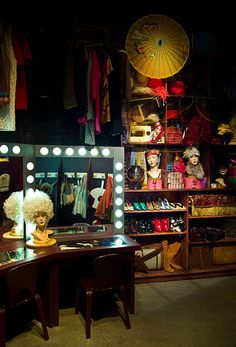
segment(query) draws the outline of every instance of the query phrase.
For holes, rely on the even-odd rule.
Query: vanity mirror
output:
[[[50,222],[50,227],[65,226],[72,225],[76,223],[87,223],[90,225],[98,223],[106,225],[112,225],[114,234],[124,233],[124,219],[123,212],[124,190],[124,179],[123,175],[124,165],[124,159],[123,148],[119,147],[94,147],[49,145],[5,144],[0,142],[0,157],[19,160],[12,170],[11,174],[15,173],[22,176],[22,181],[15,190],[40,189],[47,193],[53,201],[54,207],[54,216]],[[30,236],[29,228],[26,228],[26,241]],[[13,191],[9,190],[9,195]]]
[[[14,200],[15,194],[19,194],[17,206],[21,206],[20,197],[23,201],[23,191],[30,187],[29,181],[30,183],[33,177],[31,173],[34,166],[34,147],[30,145],[11,143],[0,143],[0,228],[6,226],[7,231],[13,230],[2,234],[1,237],[9,239],[16,239],[24,237],[17,232],[13,232],[16,214],[11,211],[11,206],[15,205]]]

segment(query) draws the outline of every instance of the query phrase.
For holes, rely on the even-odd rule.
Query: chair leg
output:
[[[127,298],[125,289],[124,285],[121,285],[120,288],[120,292],[121,300],[123,305],[124,317],[124,322],[127,329],[129,329],[131,328],[129,315],[129,311]]]
[[[86,291],[86,325],[86,337],[88,340],[91,336],[90,327],[91,329],[91,312],[92,308],[93,292],[91,290],[87,290],[89,291]]]
[[[80,305],[80,286],[78,282],[76,285],[75,301],[75,314],[78,314],[79,313]]]
[[[2,306],[0,309],[0,347],[4,347],[6,346],[5,341],[5,310]]]
[[[36,303],[40,319],[42,327],[43,332],[43,336],[46,341],[47,339],[48,341],[49,337],[47,329],[46,321],[45,317],[42,303],[40,295],[36,293],[34,298]]]

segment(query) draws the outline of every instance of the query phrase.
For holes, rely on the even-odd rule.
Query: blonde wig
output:
[[[3,208],[7,218],[8,218],[13,221],[17,224],[19,224],[23,222],[23,213],[22,209],[23,205],[23,191],[18,191],[11,193],[11,194],[5,201],[3,205]]]
[[[35,190],[34,192],[28,192],[24,200],[23,207],[23,211],[24,217],[26,222],[33,223],[35,223],[35,218],[40,214],[44,214],[46,215],[48,220],[52,219],[54,215],[53,210],[53,204],[50,198],[46,193],[39,190]]]

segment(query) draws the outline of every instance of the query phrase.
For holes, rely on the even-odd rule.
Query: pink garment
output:
[[[99,134],[101,133],[100,114],[100,87],[101,75],[100,66],[97,54],[95,50],[93,48],[92,53],[92,60],[91,77],[91,81],[90,79],[91,85],[91,98],[94,103],[95,107],[95,134]]]

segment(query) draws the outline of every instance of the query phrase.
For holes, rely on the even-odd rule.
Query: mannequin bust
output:
[[[196,147],[187,147],[183,154],[183,158],[187,158],[188,161],[187,162],[185,170],[185,173],[187,177],[194,177],[198,179],[202,179],[206,176],[205,175],[201,162],[200,164],[200,153]]]
[[[49,238],[49,235],[53,234],[53,230],[48,230],[47,227],[49,221],[53,216],[53,204],[51,200],[47,194],[41,191],[37,190],[36,191],[25,196],[25,200],[23,206],[23,211],[26,222],[35,224],[35,230],[31,234],[33,238],[25,243],[30,247],[46,247],[54,245],[57,241],[53,238]]]
[[[151,149],[146,152],[146,158],[149,169],[147,172],[147,179],[160,179],[161,177],[161,169],[159,169],[160,161],[160,151],[155,149]]]

